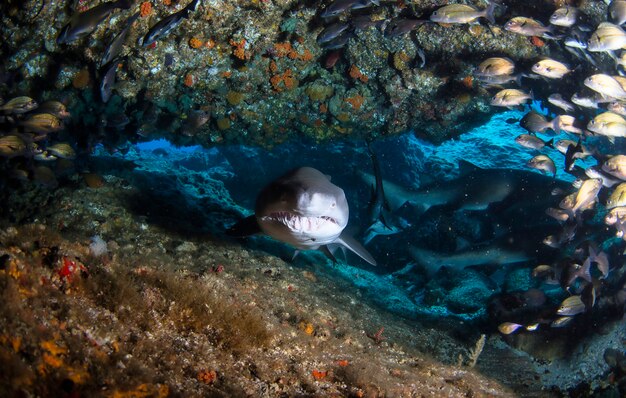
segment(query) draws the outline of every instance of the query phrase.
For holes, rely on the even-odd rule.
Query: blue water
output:
[[[164,199],[180,195],[186,206],[206,214],[206,207],[219,214],[207,214],[206,218],[193,227],[221,235],[225,227],[252,213],[257,193],[267,183],[292,168],[303,166],[315,167],[332,178],[332,182],[344,189],[351,209],[351,218],[347,230],[362,240],[367,221],[367,208],[370,196],[370,187],[356,176],[357,170],[372,173],[372,165],[365,142],[341,141],[320,144],[299,142],[284,143],[269,151],[261,148],[241,146],[221,146],[205,149],[197,146],[176,147],[163,140],[138,143],[127,155],[109,155],[101,151],[98,156],[111,156],[134,161],[138,166],[135,172],[164,180],[161,191]],[[441,253],[451,254],[487,244],[508,231],[498,232],[488,211],[432,211],[420,217],[402,208],[399,217],[410,227],[396,234],[376,237],[366,247],[379,261],[379,267],[371,267],[351,255],[332,266],[337,274],[368,290],[368,296],[387,309],[404,316],[428,315],[484,320],[489,299],[494,293],[538,286],[529,276],[533,264],[526,264],[521,271],[501,269],[488,273],[471,270],[460,271],[463,277],[442,290],[436,279],[430,281],[421,274],[414,260],[407,252],[408,245],[416,245]],[[415,190],[432,183],[459,177],[458,161],[465,160],[485,169],[517,169],[541,174],[525,165],[527,161],[539,152],[522,148],[513,139],[526,131],[516,123],[506,122],[510,119],[520,119],[525,112],[508,111],[494,115],[489,122],[439,146],[435,146],[417,138],[412,132],[372,143],[372,148],[379,158],[383,178],[406,189]],[[570,182],[575,178],[562,171],[563,154],[546,147],[542,152],[550,156],[558,165],[557,179]],[[259,238],[252,241],[252,248],[273,251],[267,239]],[[524,222],[545,223],[541,209],[532,213]],[[469,288],[473,289],[473,305],[463,305]],[[563,294],[549,286],[543,288],[558,300]],[[536,236],[536,246],[542,251],[542,236]],[[316,251],[305,255],[322,257]],[[469,286],[464,280],[472,280],[474,286]]]

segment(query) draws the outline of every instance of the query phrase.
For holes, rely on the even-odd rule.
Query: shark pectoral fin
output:
[[[367,250],[358,242],[353,238],[343,233],[333,243],[337,243],[347,248],[356,254],[371,265],[377,265],[375,260]]]
[[[335,257],[327,245],[323,245],[325,246],[320,246],[319,250],[329,259],[335,264],[337,263],[337,261]]]
[[[259,233],[263,232],[262,231],[258,223],[255,214],[239,221],[232,226],[226,230],[226,235],[234,237],[244,237]]]

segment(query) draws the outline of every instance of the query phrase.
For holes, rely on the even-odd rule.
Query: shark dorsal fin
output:
[[[466,160],[460,159],[458,162],[459,171],[461,176],[466,175],[477,170],[483,169],[482,168]]]

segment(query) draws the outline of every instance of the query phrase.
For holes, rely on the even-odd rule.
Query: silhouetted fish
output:
[[[90,34],[111,12],[117,8],[128,9],[131,5],[131,0],[118,0],[116,1],[102,3],[90,9],[72,16],[69,23],[63,27],[57,39],[58,44],[70,43],[86,36]]]

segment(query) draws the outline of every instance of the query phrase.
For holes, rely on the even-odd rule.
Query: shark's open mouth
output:
[[[339,224],[336,219],[328,216],[304,216],[284,211],[282,212],[275,212],[263,217],[263,221],[269,221],[278,222],[284,225],[293,231],[299,231],[303,232],[312,231],[316,231],[331,224],[339,226]]]

